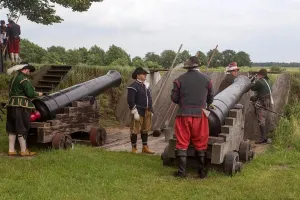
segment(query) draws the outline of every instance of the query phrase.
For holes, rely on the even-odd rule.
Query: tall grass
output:
[[[282,118],[279,123],[275,130],[274,135],[274,147],[277,148],[286,148],[300,150],[300,128],[299,130],[300,124],[300,99],[299,101],[300,93],[300,72],[293,72],[295,73],[291,73],[291,88],[288,105],[285,106],[285,112],[286,118]]]

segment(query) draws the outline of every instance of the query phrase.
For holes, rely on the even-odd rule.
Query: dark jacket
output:
[[[201,117],[203,108],[206,108],[206,104],[210,105],[213,101],[214,94],[213,93],[212,82],[210,78],[206,75],[202,73],[197,70],[190,70],[184,74],[180,76],[174,81],[172,93],[171,98],[174,103],[179,104],[179,108],[177,113],[177,117],[178,116]]]
[[[145,84],[137,80],[136,81],[132,83],[128,88],[127,86],[128,90],[127,101],[128,101],[129,109],[132,110],[135,108],[137,108],[139,115],[144,116],[145,116],[145,113],[146,109],[152,110],[150,111],[153,112],[152,105],[152,101],[151,92],[150,88],[146,88]]]
[[[218,92],[219,93],[221,92],[228,87],[234,82],[235,76],[234,76],[231,74],[226,74],[225,78],[223,79],[220,85]]]
[[[256,92],[256,97],[261,100],[263,100],[265,98],[270,98],[270,93],[268,85],[269,83],[267,85],[266,80],[268,83],[268,78],[267,80],[262,78],[256,80],[254,85],[251,89],[251,90]],[[270,88],[271,90],[271,87],[269,84]]]
[[[11,38],[19,38],[19,37],[21,34],[20,26],[18,24],[14,23],[10,23],[8,27],[7,28],[7,36]]]

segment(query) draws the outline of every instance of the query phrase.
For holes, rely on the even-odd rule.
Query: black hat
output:
[[[31,71],[29,72],[34,72],[36,69],[33,65],[29,64],[26,62],[22,62],[19,64],[23,65],[23,69],[22,67],[21,70],[28,69]]]
[[[184,62],[184,67],[182,67],[186,69],[190,69],[194,68],[199,67],[199,61],[198,57],[194,56],[190,57],[187,61]]]
[[[267,70],[265,69],[260,69],[258,73],[259,74],[263,76],[264,77],[268,78],[267,74]]]
[[[137,79],[137,75],[140,74],[149,74],[149,72],[143,68],[141,67],[137,67],[132,74],[132,78],[135,79]]]

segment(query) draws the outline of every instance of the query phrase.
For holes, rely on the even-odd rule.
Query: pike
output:
[[[218,47],[218,44],[213,51],[213,53],[210,58],[206,67],[206,73],[207,75],[207,71],[210,64],[212,60],[212,58],[213,58]]]

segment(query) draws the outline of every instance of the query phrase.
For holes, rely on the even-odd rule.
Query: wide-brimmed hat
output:
[[[37,69],[32,65],[27,63],[21,62],[21,63],[12,67],[7,70],[7,74],[9,75],[16,71],[19,71],[25,69],[29,69],[31,73],[32,72],[33,72]]]
[[[195,68],[199,67],[199,61],[198,57],[194,56],[191,57],[187,60],[184,62],[184,67],[182,68],[189,69]]]
[[[267,74],[267,70],[265,69],[260,69],[258,73],[259,74],[263,76],[264,77],[268,78]]]
[[[137,79],[137,75],[140,74],[149,74],[149,72],[145,69],[142,67],[137,67],[132,74],[132,78],[135,79]]]
[[[235,71],[235,70],[239,71],[239,69],[236,62],[233,62],[229,64],[226,68],[226,72],[228,72]]]

